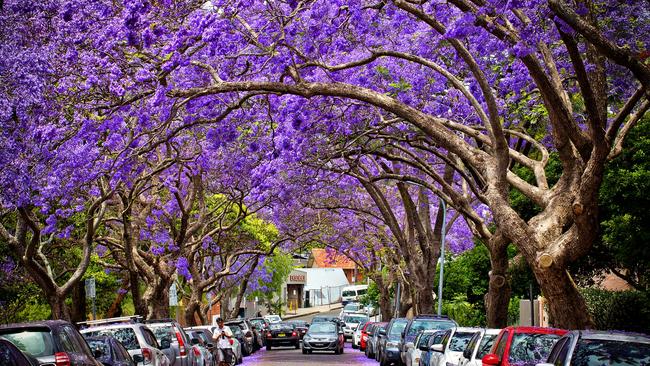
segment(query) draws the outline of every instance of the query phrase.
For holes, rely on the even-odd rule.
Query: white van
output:
[[[353,286],[348,286],[343,288],[341,293],[342,297],[342,304],[345,305],[351,302],[356,302],[360,301],[361,296],[365,295],[367,291],[368,287],[367,285],[355,285]]]

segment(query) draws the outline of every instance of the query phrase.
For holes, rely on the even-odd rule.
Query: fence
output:
[[[349,285],[343,285],[339,286],[329,286],[313,289],[305,290],[305,298],[304,307],[321,306],[330,304],[339,303],[342,301],[342,289]]]

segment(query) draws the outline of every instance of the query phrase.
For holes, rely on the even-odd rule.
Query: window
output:
[[[496,339],[497,335],[493,334],[484,334],[479,345],[478,351],[477,352],[476,359],[481,359],[490,352],[491,349]]]
[[[456,352],[463,352],[467,346],[469,342],[475,333],[465,332],[455,332],[453,336],[450,340],[449,346],[449,350]]]
[[[174,332],[171,326],[160,326],[158,327],[150,328],[159,344],[164,340],[168,341],[171,344],[172,340],[176,340],[176,337]],[[129,348],[127,347],[127,349],[131,349]]]
[[[54,348],[51,335],[49,330],[28,330],[16,329],[9,333],[0,334],[1,337],[5,338],[11,342],[22,351],[34,357],[50,356],[54,354]]]
[[[76,353],[75,346],[73,342],[73,341],[69,335],[65,330],[65,328],[60,328],[58,331],[58,339],[63,351],[70,353]]]
[[[392,326],[388,335],[390,339],[391,338],[400,337],[402,332],[405,328],[407,324],[407,322],[403,321],[399,322],[395,322]]]
[[[368,292],[367,291],[366,289],[361,289],[357,291],[357,293],[359,296],[364,295]]]
[[[452,322],[443,321],[432,319],[415,319],[412,323],[410,329],[409,327],[408,335],[414,335],[423,330],[444,330],[453,328],[456,325]]]
[[[502,333],[500,338],[499,339],[497,346],[495,350],[495,354],[501,359],[505,352],[506,346],[509,336],[509,331],[508,333],[507,331]]]
[[[515,333],[513,337],[508,358],[509,363],[515,363],[519,366],[534,366],[538,363],[545,362],[554,344],[560,337],[559,335],[551,334],[541,334],[519,333]]]
[[[145,327],[141,328],[143,337],[146,343],[147,344],[153,347],[158,348],[159,348],[159,345],[155,336],[151,330]]]
[[[598,365],[617,366],[629,365],[633,366],[650,365],[650,344],[646,343],[639,343],[632,341],[601,340],[587,339],[580,339],[577,344],[571,361],[571,365],[580,366],[594,366]]]
[[[84,333],[90,337],[99,336],[112,336],[121,343],[128,350],[133,350],[141,348],[138,341],[135,333],[132,328],[113,328],[109,329],[102,329]]]
[[[481,337],[481,334],[482,333],[478,332],[473,335],[468,344],[466,348],[463,352],[463,358],[464,356],[467,360],[471,359],[473,353],[476,348],[478,342]]]
[[[556,365],[559,365],[556,362],[558,359],[560,351],[561,350],[563,345],[567,343],[567,339],[561,339],[553,346],[552,350],[547,359],[548,363],[552,363]]]
[[[426,345],[433,334],[431,333],[424,333],[419,336],[419,338],[416,344],[415,343],[415,347],[419,347],[422,345]]]

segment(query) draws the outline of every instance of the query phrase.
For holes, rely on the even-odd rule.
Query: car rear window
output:
[[[127,350],[131,350],[140,349],[141,347],[138,341],[135,331],[131,328],[111,328],[109,329],[103,329],[84,331],[84,336],[88,337],[105,336],[111,336],[120,342]]]
[[[368,317],[364,316],[345,316],[344,318],[344,322],[349,323],[364,323],[368,321]]]
[[[0,335],[10,341],[22,351],[34,357],[41,357],[53,355],[55,351],[51,334],[49,330],[32,330],[16,329],[14,333],[2,332]]]
[[[412,323],[407,335],[411,336],[415,335],[419,332],[425,330],[444,330],[452,328],[456,325],[453,322],[443,321],[432,319],[415,319]]]
[[[553,334],[537,334],[515,333],[513,337],[508,359],[510,364],[514,364],[518,366],[534,366],[538,363],[543,363],[547,358],[553,346],[560,336]]]
[[[481,359],[486,355],[488,354],[492,347],[496,339],[497,335],[495,334],[485,334],[482,339],[477,352],[476,359]]]
[[[578,343],[571,362],[572,365],[581,366],[595,366],[608,365],[612,366],[635,365],[650,365],[650,344],[630,342],[624,342],[612,340],[603,340],[581,339]]]
[[[332,323],[320,322],[316,324],[313,324],[309,329],[309,333],[332,333],[336,332],[336,325]]]
[[[153,326],[149,325],[150,328],[155,336],[158,343],[161,344],[164,339],[170,343],[177,340],[176,335],[174,331],[172,326]]]
[[[475,332],[455,332],[450,341],[449,350],[456,352],[463,352],[471,339],[474,336]]]

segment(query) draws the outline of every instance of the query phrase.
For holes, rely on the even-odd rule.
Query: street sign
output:
[[[169,306],[178,306],[177,291],[176,284],[174,283],[170,286],[169,293]]]
[[[94,298],[96,297],[95,284],[95,278],[93,277],[85,280],[85,287],[86,297],[89,298]]]

